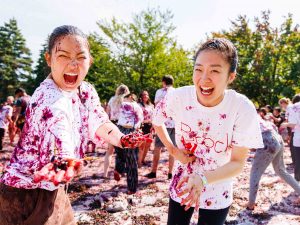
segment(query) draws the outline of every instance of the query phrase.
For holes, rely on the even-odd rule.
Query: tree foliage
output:
[[[162,12],[158,9],[147,9],[133,16],[132,21],[127,23],[119,22],[114,18],[109,21],[101,20],[97,22],[99,30],[88,36],[93,63],[86,78],[95,86],[101,99],[108,100],[114,93],[116,87],[122,83],[128,85],[131,91],[137,94],[142,90],[149,90],[151,97],[161,85],[161,79],[163,75],[170,74],[175,77],[175,87],[191,84],[193,65],[191,52],[180,46],[173,35],[175,28],[172,23],[173,14],[169,11]],[[265,11],[252,21],[244,15],[240,15],[237,19],[233,20],[229,29],[211,33],[207,38],[214,37],[225,37],[231,40],[237,48],[239,53],[239,59],[238,76],[232,87],[261,105],[269,104],[276,105],[280,97],[291,97],[300,91],[298,83],[300,76],[300,35],[298,25],[294,25],[291,13],[287,16],[280,27],[272,27],[270,23],[270,11]],[[31,62],[29,49],[25,45],[25,40],[18,29],[16,20],[13,19],[0,28],[0,98],[6,97],[3,95],[12,94],[16,87],[23,85],[31,92],[43,81],[49,72],[44,56],[46,45],[42,46],[37,64],[34,70],[34,76],[31,76]]]
[[[179,46],[172,36],[175,27],[170,23],[173,16],[170,11],[163,12],[155,9],[149,9],[134,16],[132,22],[128,23],[119,23],[114,17],[110,22],[102,21],[98,21],[98,26],[104,34],[113,58],[115,59],[116,72],[117,80],[129,86],[130,90],[137,93],[144,89],[149,91],[153,96],[156,89],[160,88],[161,84],[161,79],[163,75],[170,74],[174,76],[176,85],[188,84],[191,80],[192,70],[192,63],[190,59],[190,52],[185,50]]]
[[[47,50],[47,43],[45,43],[42,45],[42,49],[40,51],[39,57],[36,65],[33,71],[34,77],[31,78],[32,84],[29,88],[29,92],[32,93],[33,93],[35,89],[39,86],[41,82],[43,82],[45,78],[49,75],[50,71],[50,67],[48,66],[45,58],[45,54]]]
[[[253,100],[261,105],[269,104],[276,105],[281,96],[291,97],[299,91],[300,65],[300,35],[298,25],[293,27],[292,15],[290,13],[279,28],[273,28],[270,23],[269,19],[270,15],[270,11],[264,11],[260,18],[254,18],[255,27],[252,31],[250,27],[249,20],[246,16],[240,16],[233,22],[230,30],[216,33],[212,33],[212,37],[225,37],[231,40],[237,48],[239,53],[239,60],[238,77],[233,85],[234,88],[243,93]]]
[[[30,50],[26,46],[25,40],[17,26],[17,22],[15,19],[11,19],[1,27],[0,25],[0,99],[4,99],[8,95],[13,95],[15,88],[21,85],[26,85],[27,81],[31,78],[31,72],[32,70],[31,65],[32,63]]]

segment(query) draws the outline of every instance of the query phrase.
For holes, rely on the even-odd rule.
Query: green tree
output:
[[[212,37],[225,37],[231,40],[237,48],[239,53],[239,59],[238,76],[232,87],[245,94],[250,98],[261,105],[271,104],[276,105],[279,98],[283,96],[290,97],[294,95],[298,88],[300,55],[299,53],[300,47],[299,43],[300,39],[298,25],[294,26],[291,13],[279,28],[273,28],[269,21],[270,11],[263,11],[261,17],[254,19],[255,25],[255,29],[251,30],[249,23],[249,19],[245,16],[240,16],[234,21],[232,21],[232,28],[228,31],[223,31],[216,33],[212,33]]]
[[[51,71],[49,66],[48,66],[44,56],[47,50],[47,43],[46,43],[42,45],[42,49],[40,51],[38,60],[36,65],[33,71],[34,77],[31,78],[31,84],[29,88],[29,92],[33,93],[35,89],[39,86],[41,82],[43,82],[45,78],[49,75],[50,71]]]
[[[119,71],[116,60],[112,56],[111,52],[104,40],[100,36],[95,33],[89,35],[88,39],[89,41],[91,54],[93,58],[93,63],[90,68],[85,80],[86,80],[93,84],[98,92],[98,94],[101,100],[108,100],[114,93],[115,89],[122,81],[120,74],[123,71]]]
[[[146,88],[153,96],[156,89],[161,87],[161,79],[163,75],[170,74],[174,76],[176,85],[182,85],[187,84],[191,80],[192,70],[192,64],[190,52],[185,50],[177,44],[172,35],[175,28],[171,23],[173,16],[170,11],[162,12],[156,9],[149,9],[133,16],[133,22],[127,23],[119,23],[113,18],[110,23],[103,21],[99,21],[98,25],[102,32],[106,35],[106,39],[116,64],[118,80],[127,85],[133,91],[137,93]]]
[[[0,98],[2,99],[9,95],[13,95],[15,88],[26,83],[27,80],[31,78],[31,72],[32,70],[31,65],[32,63],[30,51],[26,46],[25,40],[22,35],[17,25],[17,21],[14,19],[10,19],[8,23],[4,23],[4,25],[0,27]]]

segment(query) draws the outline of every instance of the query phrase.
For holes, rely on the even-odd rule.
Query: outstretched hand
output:
[[[185,176],[181,178],[176,187],[177,194],[179,197],[183,196],[188,193],[189,193],[187,197],[183,198],[181,202],[181,206],[185,205],[185,210],[187,210],[194,205],[197,212],[199,208],[199,202],[201,193],[203,189],[204,188],[203,183],[199,175],[194,174],[190,174],[192,175]]]
[[[135,131],[126,135],[123,135],[120,140],[122,148],[134,148],[138,147],[142,144],[146,142],[147,143],[151,143],[153,140],[152,136],[150,133],[145,135],[140,131]]]
[[[82,167],[83,161],[79,159],[64,159],[57,157],[53,157],[50,163],[46,164],[41,170],[35,172],[34,175],[33,182],[36,183],[43,181],[48,181],[53,182],[54,185],[57,186],[61,183],[66,183],[71,181],[80,171]]]

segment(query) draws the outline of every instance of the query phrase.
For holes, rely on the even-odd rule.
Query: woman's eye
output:
[[[78,57],[78,59],[83,60],[87,58],[88,57],[83,56],[79,56],[81,57]]]
[[[65,55],[60,55],[57,57],[64,58],[69,58]]]
[[[200,72],[202,72],[202,70],[198,68],[196,68],[195,71]]]

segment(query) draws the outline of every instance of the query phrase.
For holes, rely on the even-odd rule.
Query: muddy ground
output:
[[[168,156],[167,150],[162,152],[157,177],[156,179],[148,179],[142,176],[150,171],[152,155],[152,151],[149,152],[146,158],[146,165],[139,169],[139,188],[137,193],[133,195],[126,195],[126,177],[122,178],[119,182],[113,181],[113,174],[114,156],[112,161],[109,174],[110,179],[103,179],[103,163],[105,152],[103,145],[93,153],[88,154],[94,158],[89,160],[80,177],[76,178],[69,186],[69,194],[75,214],[76,219],[79,225],[87,224],[132,225],[151,225],[166,224],[167,219],[168,195],[168,190],[169,180],[167,180]],[[292,188],[278,178],[271,166],[269,166],[262,178],[257,199],[257,206],[254,211],[245,210],[248,197],[249,183],[249,177],[252,159],[250,154],[245,167],[241,175],[237,177],[234,187],[234,202],[231,207],[225,224],[268,224],[272,225],[285,224],[292,225],[300,224],[300,205],[296,203],[299,198]],[[13,148],[8,143],[7,136],[4,141],[4,149],[0,154],[0,162],[3,166],[8,161]],[[286,167],[289,173],[294,173],[292,168],[289,150],[286,146],[284,157]],[[194,213],[191,224],[196,225],[197,217],[197,213]]]

